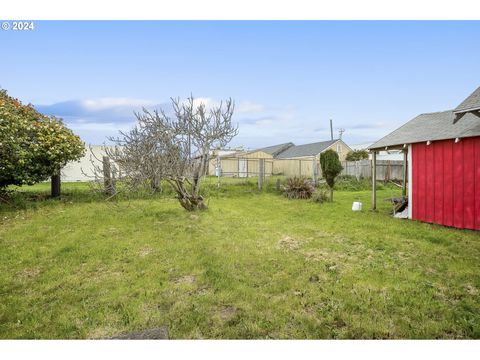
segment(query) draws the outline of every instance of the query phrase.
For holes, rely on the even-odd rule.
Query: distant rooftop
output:
[[[298,157],[308,156],[312,156],[317,155],[326,149],[334,143],[340,139],[335,139],[333,140],[313,143],[295,146],[293,146],[282,152],[276,157],[279,159],[284,159]]]
[[[254,150],[255,151],[261,151],[269,154],[275,157],[283,151],[284,151],[293,146],[295,146],[294,143],[290,142],[286,143],[270,146]]]

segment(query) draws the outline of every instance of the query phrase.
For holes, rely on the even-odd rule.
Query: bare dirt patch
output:
[[[294,239],[289,236],[285,236],[278,242],[278,246],[280,249],[292,251],[296,250],[300,248],[300,243],[299,241]]]
[[[469,284],[466,286],[466,290],[468,294],[473,295],[474,295],[474,296],[479,294],[479,290],[477,288],[470,284]]]
[[[146,246],[146,247],[141,248],[138,254],[142,258],[147,256],[148,255],[153,252],[153,249],[150,247]]]
[[[225,321],[227,321],[231,319],[235,316],[236,312],[236,309],[232,306],[222,306],[218,311],[218,313],[221,319]]]
[[[304,252],[303,253],[306,261],[312,261],[316,262],[327,261],[341,261],[343,262],[350,257],[343,253],[334,251],[328,251],[324,249],[311,249]]]
[[[35,267],[31,268],[26,268],[21,271],[17,273],[17,277],[18,276],[23,279],[30,279],[34,278],[40,274],[41,270],[39,267]]]
[[[156,340],[169,339],[168,328],[165,326],[157,328],[149,329],[117,335],[110,339],[129,340]]]
[[[195,276],[191,275],[185,275],[187,276],[182,276],[175,279],[174,280],[173,282],[176,284],[193,284],[197,281],[196,280]]]
[[[322,250],[320,250],[314,249],[316,250],[312,250],[306,251],[304,253],[305,259],[308,261],[324,261],[331,258],[331,254],[326,251]]]
[[[111,334],[115,332],[115,329],[110,327],[98,327],[100,328],[91,329],[93,330],[89,331],[86,337],[88,339],[101,339],[109,337]]]

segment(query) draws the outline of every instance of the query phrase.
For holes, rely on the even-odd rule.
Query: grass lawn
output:
[[[394,219],[387,215],[391,205],[380,200],[398,193],[398,189],[379,190],[379,212],[369,212],[370,191],[336,191],[334,203],[320,204],[303,200],[287,200],[270,188],[262,194],[257,191],[253,182],[227,182],[218,190],[209,185],[209,211],[188,213],[168,193],[153,198],[107,203],[89,194],[86,184],[63,184],[64,198],[59,201],[43,199],[48,191],[48,183],[26,189],[15,208],[0,204],[0,338],[103,338],[122,333],[167,325],[172,338],[480,338],[480,237],[478,232],[452,229],[413,221]],[[352,202],[358,199],[364,203],[364,211],[357,213],[351,211]]]

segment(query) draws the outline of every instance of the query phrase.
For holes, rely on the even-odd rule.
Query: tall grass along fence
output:
[[[206,175],[218,177],[218,186],[220,186],[220,177],[241,178],[258,178],[258,189],[263,190],[265,178],[279,175],[287,177],[304,177],[312,179],[315,185],[319,183],[319,179],[322,178],[320,163],[318,159],[266,159],[233,157],[231,158],[219,158],[214,161],[210,161]],[[403,161],[382,160],[377,162],[376,181],[382,181],[399,180],[403,179]],[[342,162],[343,169],[341,175],[351,176],[364,179],[371,178],[372,170],[372,162],[368,160],[350,162],[346,161]],[[122,176],[113,171],[109,158],[105,156],[103,158],[103,177],[105,193],[110,196],[115,194],[115,190],[116,180]]]
[[[322,177],[319,159],[266,159],[248,158],[232,157],[230,158],[222,158],[210,162],[210,164],[207,175],[244,178],[252,177],[281,175],[289,177],[300,176],[314,179]],[[377,166],[376,180],[385,181],[403,179],[403,161],[379,160]],[[371,178],[372,170],[372,164],[371,160],[362,160],[358,161],[342,161],[343,170],[341,175],[346,175],[353,176],[357,178]],[[260,172],[261,162],[264,161],[264,172]]]
[[[377,160],[376,169],[376,180],[380,181],[399,180],[403,180],[403,161],[393,160]],[[346,175],[355,176],[357,179],[361,177],[364,178],[371,178],[372,170],[372,164],[371,160],[365,159],[367,160],[353,161],[346,161],[342,162],[343,170],[341,175]]]

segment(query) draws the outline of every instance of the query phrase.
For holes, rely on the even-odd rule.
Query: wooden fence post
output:
[[[115,191],[113,182],[111,174],[111,168],[109,159],[107,156],[103,156],[103,167],[104,183],[105,191],[106,195],[110,196],[114,195]]]
[[[317,162],[315,156],[312,161],[312,169],[313,175],[312,173],[314,184],[314,186],[317,187],[318,185],[318,181],[317,166]]]
[[[403,179],[402,196],[406,196],[407,194],[407,185],[408,171],[407,150],[404,150],[403,153]]]
[[[51,196],[52,198],[56,198],[60,197],[61,193],[61,183],[60,172],[58,172],[58,173],[51,176]]]
[[[220,184],[221,170],[221,161],[219,155],[217,155],[216,164],[215,173],[216,171],[217,179],[217,187],[220,188]],[[238,167],[238,163],[237,164],[237,169]],[[237,161],[238,162],[238,158]]]
[[[375,211],[376,209],[376,151],[373,151],[372,156],[372,211]]]
[[[261,191],[263,190],[263,186],[265,173],[265,159],[260,159],[258,160],[259,162],[258,167],[259,167],[258,186],[259,190]]]
[[[387,160],[386,166],[386,170],[384,166],[384,183],[388,183],[386,182],[390,181],[390,170],[391,172],[390,165],[390,160]]]

